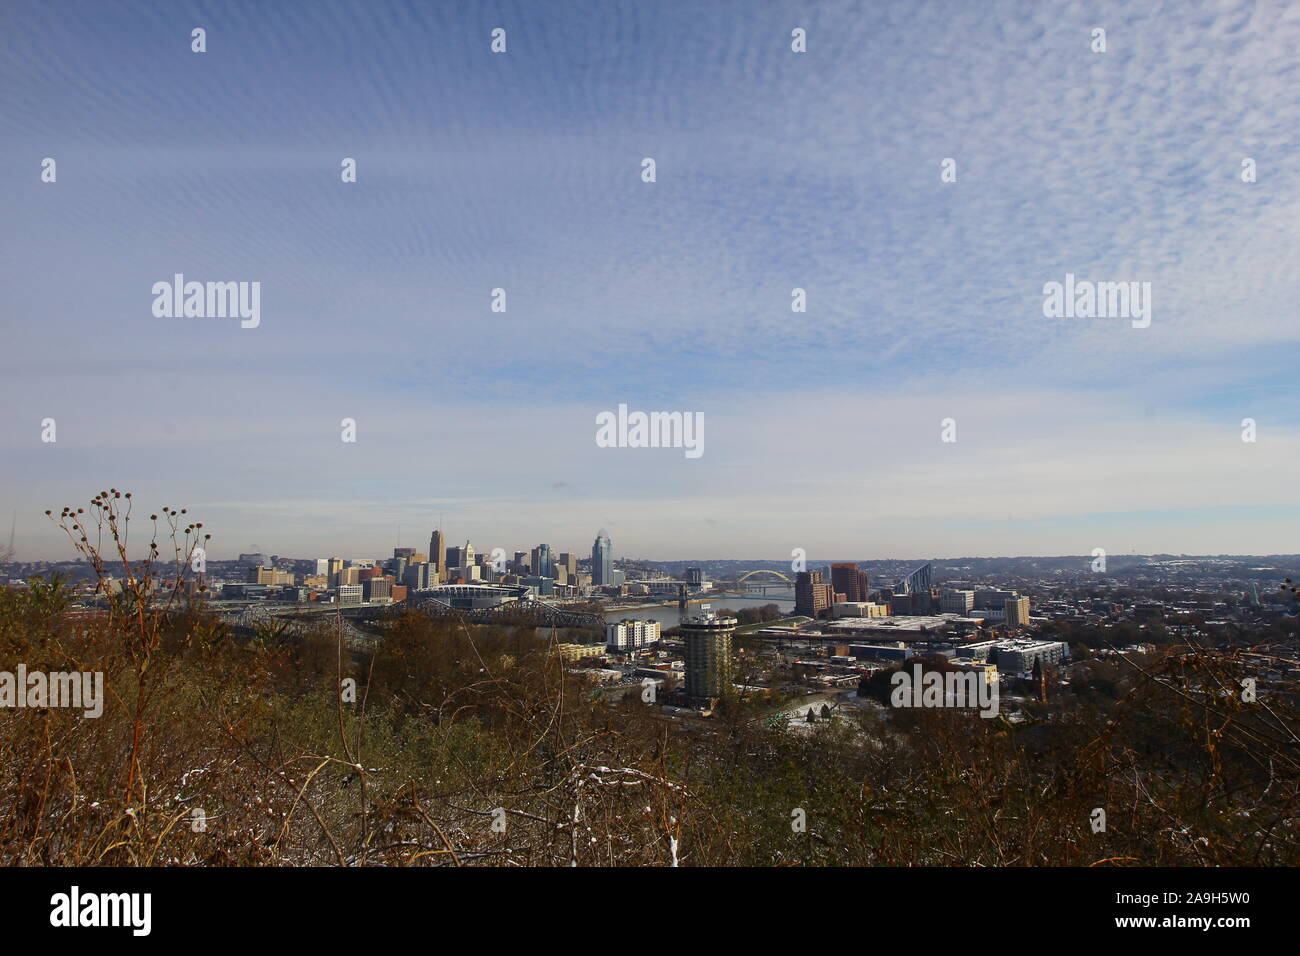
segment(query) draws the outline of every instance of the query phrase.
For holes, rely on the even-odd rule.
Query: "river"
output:
[[[737,610],[746,607],[756,607],[775,603],[780,609],[783,617],[792,615],[795,602],[793,589],[779,591],[771,590],[766,594],[746,593],[731,595],[712,595],[703,603],[709,605],[710,610],[716,612],[726,608]],[[664,629],[677,626],[681,618],[675,602],[671,607],[633,608],[619,611],[609,610],[605,612],[605,619],[612,622],[624,619],[658,621]],[[698,614],[703,605],[699,603],[690,603],[688,614]]]

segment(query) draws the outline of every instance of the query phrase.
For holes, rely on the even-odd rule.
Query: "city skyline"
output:
[[[6,211],[0,306],[7,319],[0,365],[0,513],[15,512],[19,558],[61,560],[70,549],[42,515],[112,486],[131,489],[145,509],[183,503],[211,529],[217,554],[278,540],[299,554],[387,553],[397,524],[456,527],[483,541],[547,542],[582,553],[587,528],[607,527],[620,555],[844,553],[1006,555],[1116,553],[1259,554],[1294,552],[1300,520],[1292,476],[1300,459],[1300,415],[1294,403],[1300,156],[1296,11],[1283,3],[1202,5],[1203,16],[1102,4],[934,4],[907,13],[832,3],[794,12],[778,4],[573,4],[543,11],[508,2],[487,11],[411,4],[68,4],[57,19],[35,3],[8,3],[0,36],[1,205]],[[621,405],[696,413],[708,421],[705,452],[598,446],[596,420]],[[260,282],[260,321],[156,317],[150,287],[179,273],[199,281]],[[1043,288],[1066,280],[1151,282],[1151,321],[1044,317]],[[508,52],[492,54],[489,32],[508,30]],[[356,158],[357,182],[340,181],[340,161]],[[189,48],[195,26],[207,29],[206,53]],[[807,53],[791,52],[794,27],[807,31]],[[41,181],[44,158],[58,160],[57,182]],[[806,290],[807,312],[791,312],[792,289]],[[496,288],[509,293],[507,312],[491,311]],[[341,421],[355,421],[356,442],[340,442]],[[656,159],[656,182],[642,181],[643,158]],[[1090,49],[1096,27],[1106,28],[1106,52]],[[42,442],[44,420],[57,421],[57,442]]]
[[[1300,5],[1283,0],[815,0],[490,0],[5,0],[0,13],[0,495],[0,847],[15,929],[189,940],[205,920],[194,904],[249,869],[294,913],[322,898],[304,877],[394,873],[349,900],[367,941],[428,908],[428,881],[472,869],[664,869],[888,872],[885,911],[960,895],[974,866],[1015,877],[991,899],[1018,936],[1181,928],[1229,939],[1276,921],[1274,884],[1300,861],[1300,321]],[[343,939],[336,920],[288,918],[287,936]],[[1042,895],[1047,874],[1080,891]]]
[[[442,529],[433,529],[429,552],[399,544],[383,545],[369,551],[329,549],[310,553],[287,548],[268,547],[255,542],[246,549],[227,550],[217,545],[209,546],[205,553],[209,561],[237,561],[248,555],[259,554],[268,559],[273,556],[283,561],[384,561],[399,554],[421,554],[433,565],[448,565],[446,542],[439,559],[435,545],[446,532]],[[861,552],[804,552],[798,560],[809,569],[835,572],[851,565],[856,573],[866,575],[857,565],[868,564],[949,562],[967,559],[1066,559],[1077,557],[1083,566],[1095,560],[1095,553],[1049,553],[878,554],[866,557]],[[733,562],[751,561],[760,564],[790,564],[790,558],[769,554],[679,554],[663,557],[626,553],[618,549],[603,527],[596,534],[596,541],[605,540],[610,550],[611,561],[618,564],[644,562],[651,564]],[[540,549],[545,549],[550,567],[555,566],[561,554],[570,555],[576,562],[593,565],[595,546],[588,555],[582,547],[568,550],[545,543],[515,548],[517,543],[494,541],[474,545],[475,535],[471,534],[464,539],[477,557],[488,557],[494,549],[501,548],[508,562],[510,554],[537,557]],[[1300,552],[1276,551],[1272,552],[1108,551],[1107,556],[1114,559],[1163,557],[1184,558],[1296,558]],[[56,563],[78,559],[66,555],[46,558],[17,553],[10,560],[14,563]],[[136,537],[128,550],[133,552],[145,550],[147,541]],[[459,555],[466,545],[451,545],[449,549]]]

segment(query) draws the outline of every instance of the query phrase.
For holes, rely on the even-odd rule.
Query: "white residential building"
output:
[[[626,652],[658,642],[660,638],[660,624],[656,621],[644,621],[624,620],[617,623],[606,625],[606,646],[608,650]]]

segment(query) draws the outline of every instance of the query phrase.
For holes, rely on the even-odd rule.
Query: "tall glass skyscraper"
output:
[[[612,550],[611,542],[603,527],[598,533],[593,545],[592,556],[592,582],[594,586],[613,584]]]

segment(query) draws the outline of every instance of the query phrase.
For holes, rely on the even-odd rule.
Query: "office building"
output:
[[[871,602],[835,602],[831,608],[831,617],[836,619],[848,617],[854,617],[867,618],[888,616],[890,610],[888,605],[879,604]]]
[[[576,577],[577,573],[577,556],[570,552],[560,552],[559,557],[559,566],[564,569],[571,583]]]
[[[479,555],[477,559],[477,566],[479,570],[481,580],[488,582],[493,582],[506,573],[506,569],[504,561],[500,572],[497,567],[490,553]]]
[[[392,581],[386,577],[372,577],[363,582],[363,596],[366,601],[386,600],[391,599]]]
[[[463,567],[450,567],[448,574],[448,583],[472,583],[486,580],[484,573],[484,568],[476,564]]]
[[[940,612],[941,606],[940,592],[935,587],[924,590],[915,590],[906,595],[902,599],[910,604],[910,615],[932,615]],[[897,595],[894,600],[900,600]],[[903,613],[897,610],[893,613]]]
[[[430,542],[429,561],[433,566],[433,579],[435,583],[445,580],[447,564],[447,550],[445,537],[440,528],[432,533]]]
[[[795,590],[796,594],[795,614],[816,618],[827,616],[833,600],[833,589],[831,585],[823,583],[821,571],[804,571],[797,574]]]
[[[295,583],[293,572],[279,571],[271,567],[249,567],[247,577],[248,583],[269,586],[292,585]]]
[[[554,559],[549,544],[542,543],[531,551],[531,569],[535,575],[546,577],[555,577]]]
[[[975,608],[1003,610],[1005,600],[1017,597],[1018,592],[1011,590],[982,588],[975,591]]]
[[[612,544],[603,527],[599,532],[593,544],[592,555],[592,584],[598,586],[614,584]]]
[[[1008,598],[1004,601],[1005,621],[1009,627],[1023,628],[1029,626],[1030,601],[1028,597],[1022,596]]]
[[[942,593],[940,610],[944,613],[966,614],[975,607],[975,592],[971,590],[950,590]]]
[[[328,585],[335,588],[340,582],[338,580],[344,565],[344,560],[340,557],[332,557],[328,559],[327,571],[328,577]]]
[[[836,594],[843,594],[843,602],[866,602],[869,596],[868,577],[867,572],[861,570],[858,565],[851,563],[838,563],[831,566],[831,586]]]
[[[422,562],[409,565],[406,569],[402,580],[405,585],[413,590],[424,590],[430,588],[435,583],[431,562]]]

